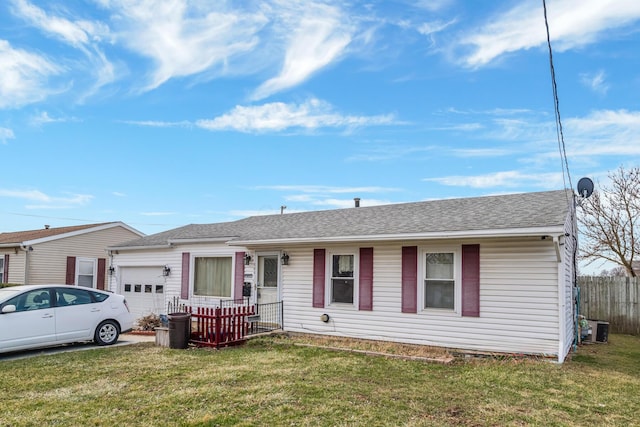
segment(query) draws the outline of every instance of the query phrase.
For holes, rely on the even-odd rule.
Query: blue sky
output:
[[[542,1],[477,1],[448,0],[344,2],[284,1],[84,0],[49,1],[7,0],[0,3],[0,232],[120,220],[148,235],[187,224],[235,220],[249,215],[300,211],[349,207],[360,196],[362,206],[433,199],[560,189],[570,184],[563,174],[554,119],[553,99]],[[584,175],[605,184],[607,172],[621,165],[637,166],[640,155],[640,3],[636,0],[548,0],[547,4],[561,114],[572,186]]]

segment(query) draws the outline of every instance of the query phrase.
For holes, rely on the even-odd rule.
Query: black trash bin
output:
[[[189,337],[190,335],[190,325],[191,313],[170,313],[168,316],[169,340],[169,348],[176,349],[184,349],[188,348]]]

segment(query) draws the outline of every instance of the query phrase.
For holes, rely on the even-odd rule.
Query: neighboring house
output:
[[[116,274],[110,277],[110,289],[124,294],[140,315],[149,312],[166,313],[166,303],[175,300],[195,306],[216,306],[222,301],[241,298],[244,290],[251,290],[251,302],[262,303],[283,300],[283,330],[440,346],[471,351],[543,355],[563,362],[574,341],[574,306],[573,291],[574,263],[577,237],[573,194],[569,191],[544,192],[458,199],[252,217],[228,223],[189,225],[110,247]]]
[[[105,223],[53,228],[49,226],[36,230],[0,233],[0,283],[27,284],[70,284],[101,289],[105,288],[107,265],[107,247],[116,243],[144,236],[144,234],[120,222]]]

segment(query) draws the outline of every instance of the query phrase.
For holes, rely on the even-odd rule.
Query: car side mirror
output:
[[[12,304],[8,305],[7,305],[2,308],[2,313],[11,313],[16,311],[16,306]]]

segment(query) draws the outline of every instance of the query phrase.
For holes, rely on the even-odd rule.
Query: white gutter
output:
[[[275,239],[253,240],[233,240],[227,241],[227,244],[234,246],[247,246],[266,245],[287,244],[310,243],[335,242],[378,241],[406,241],[432,239],[486,238],[559,236],[564,234],[564,229],[561,225],[557,227],[542,227],[494,230],[474,230],[443,232],[436,232],[405,234],[341,236],[323,237],[295,238]]]
[[[173,239],[168,239],[169,244],[178,244],[201,243],[209,243],[218,242],[225,243],[234,238],[234,236],[228,236],[224,237],[202,238],[179,239],[181,238]]]
[[[105,249],[108,251],[131,250],[136,250],[157,249],[164,249],[171,248],[172,244],[168,243],[168,244],[157,245],[139,246],[109,247]]]

